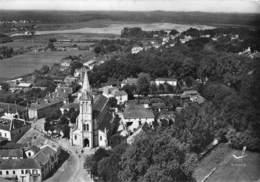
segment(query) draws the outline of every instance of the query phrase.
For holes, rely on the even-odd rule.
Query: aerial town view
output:
[[[260,182],[260,26],[260,0],[102,0],[0,0],[0,182]]]

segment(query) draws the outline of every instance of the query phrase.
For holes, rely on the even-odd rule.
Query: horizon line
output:
[[[161,10],[97,10],[84,10],[60,9],[1,9],[0,7],[0,11],[43,11],[41,12],[45,11],[62,12],[157,12],[180,13],[200,13],[217,14],[260,14],[260,12],[238,12],[234,11],[228,12],[222,11],[224,12],[218,11],[187,11],[183,10],[179,11]]]

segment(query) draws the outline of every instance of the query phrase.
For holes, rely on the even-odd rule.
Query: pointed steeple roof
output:
[[[90,90],[90,86],[87,72],[87,69],[85,69],[84,79],[83,80],[82,91],[86,91],[89,92]]]

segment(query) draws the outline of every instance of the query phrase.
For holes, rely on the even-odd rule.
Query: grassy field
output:
[[[0,76],[1,80],[9,78],[8,79],[12,78],[26,74],[33,72],[36,69],[38,69],[42,67],[42,65],[51,65],[55,63],[60,61],[63,58],[70,55],[78,55],[82,54],[83,55],[89,53],[86,51],[75,50],[71,51],[59,51],[61,52],[56,51],[52,52],[50,51],[46,52],[42,52],[35,54],[31,52],[16,56],[6,59],[0,61]]]
[[[225,144],[221,144],[201,161],[194,173],[194,177],[195,177],[197,181],[201,181],[207,174],[209,174],[212,169],[216,167],[216,171],[208,178],[207,182],[252,182],[256,181],[260,179],[260,154],[252,152],[246,151],[246,157],[242,159],[235,159],[232,154],[240,155],[242,151],[232,149]]]

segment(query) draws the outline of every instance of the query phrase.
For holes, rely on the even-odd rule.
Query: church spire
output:
[[[87,69],[85,69],[85,72],[83,81],[82,90],[85,91],[89,92],[90,90],[90,86],[87,72]]]

